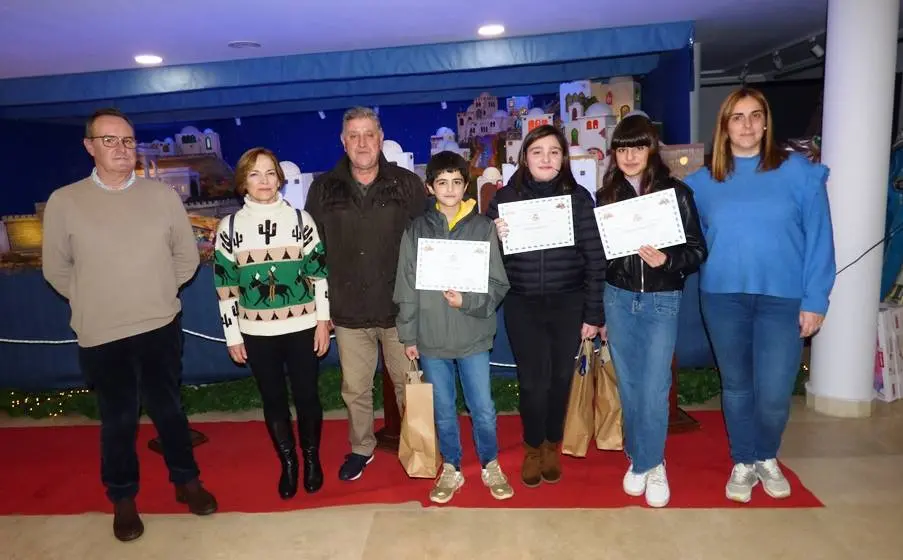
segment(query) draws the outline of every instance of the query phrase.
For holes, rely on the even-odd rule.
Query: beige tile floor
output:
[[[708,559],[903,560],[903,404],[879,405],[873,418],[857,420],[828,418],[808,410],[800,400],[794,406],[781,457],[827,506],[819,509],[653,510],[638,508],[595,510],[423,509],[417,504],[351,507],[272,514],[220,514],[205,519],[186,515],[145,515],[146,534],[138,541],[123,545],[112,538],[110,516],[98,514],[45,517],[0,517],[0,559],[19,560],[70,559],[113,560],[190,559],[194,560],[295,559],[493,559]],[[204,415],[206,420],[256,419],[258,412],[235,415]],[[0,419],[0,426],[35,422],[27,420]]]

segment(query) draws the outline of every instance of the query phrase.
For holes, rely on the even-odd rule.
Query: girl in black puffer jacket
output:
[[[524,140],[518,161],[518,168],[508,185],[497,192],[486,213],[495,221],[502,240],[508,233],[508,226],[499,216],[499,205],[530,199],[569,195],[573,214],[574,246],[544,249],[502,256],[511,287],[504,304],[506,330],[517,367],[520,397],[520,412],[524,433],[525,457],[521,473],[523,482],[527,487],[536,487],[542,481],[557,482],[561,475],[558,446],[563,438],[563,427],[576,353],[583,339],[593,339],[604,324],[602,297],[605,269],[605,259],[589,193],[576,182],[570,167],[566,139],[559,129],[546,124],[531,131]]]

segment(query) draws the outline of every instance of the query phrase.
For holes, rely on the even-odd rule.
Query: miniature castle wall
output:
[[[5,228],[8,247],[8,251],[18,253],[28,254],[29,253],[40,253],[42,245],[42,226],[40,218],[36,215],[17,215],[13,216],[3,216],[2,221]]]

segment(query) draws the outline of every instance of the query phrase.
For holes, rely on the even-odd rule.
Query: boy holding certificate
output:
[[[463,200],[469,180],[469,164],[458,154],[446,151],[433,155],[426,168],[426,185],[434,197],[425,213],[409,224],[402,238],[393,300],[399,305],[396,330],[410,360],[419,359],[427,381],[433,385],[434,413],[443,465],[429,498],[436,503],[447,503],[462,485],[460,433],[456,408],[456,371],[460,374],[465,402],[470,412],[483,483],[497,500],[513,497],[513,490],[499,465],[495,407],[491,396],[489,354],[496,331],[496,309],[509,289],[493,221],[475,211],[475,199]]]

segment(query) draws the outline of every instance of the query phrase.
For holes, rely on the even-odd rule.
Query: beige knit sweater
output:
[[[71,307],[71,326],[77,335],[80,347],[91,347],[150,331],[169,324],[182,308],[177,295],[180,286],[192,278],[199,264],[199,254],[192,228],[179,196],[168,186],[155,181],[139,178],[130,187],[120,190],[108,190],[98,186],[90,177],[58,189],[52,194],[45,207],[43,229],[43,274],[52,287],[68,299]]]

